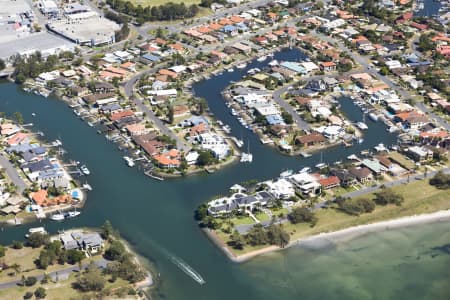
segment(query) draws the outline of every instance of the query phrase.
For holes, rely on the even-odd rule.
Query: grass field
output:
[[[291,236],[291,241],[321,233],[336,231],[350,227],[414,215],[430,213],[442,210],[450,209],[450,191],[446,190],[440,190],[428,184],[428,180],[422,180],[394,187],[393,190],[398,193],[404,196],[404,203],[400,206],[393,205],[381,206],[377,206],[375,210],[371,213],[354,216],[349,215],[331,208],[319,210],[316,214],[318,221],[315,227],[311,227],[307,224],[292,224],[288,222],[283,224],[284,228]],[[246,246],[243,250],[233,250],[234,254],[241,255],[262,248],[261,246],[255,247]],[[222,234],[220,236],[226,243],[228,240],[228,235]],[[368,197],[373,198],[373,192],[360,197]]]

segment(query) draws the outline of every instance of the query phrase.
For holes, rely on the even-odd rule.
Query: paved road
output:
[[[74,265],[58,271],[57,271],[46,273],[54,280],[58,277],[64,278],[71,274],[72,272],[76,272],[80,270],[79,266],[78,265]],[[1,283],[0,284],[0,290],[3,289],[11,288],[16,286],[22,284],[22,280],[15,280],[7,282]],[[95,265],[101,269],[105,269],[106,268],[109,261],[106,260],[102,258],[99,259],[94,261]],[[35,276],[39,282],[41,280],[44,278],[44,274]],[[89,263],[86,263],[82,266],[84,269],[88,267]]]
[[[303,120],[292,106],[283,99],[281,98],[281,94],[282,94],[288,91],[291,86],[292,85],[288,85],[277,90],[273,93],[273,98],[275,102],[279,105],[287,112],[292,116],[294,120],[297,124],[300,129],[308,131],[310,130],[310,124]]]
[[[20,176],[15,166],[5,157],[3,153],[0,153],[0,164],[5,170],[8,176],[11,180],[17,187],[17,191],[20,195],[27,188],[27,184],[24,181]]]
[[[353,59],[357,63],[363,67],[364,71],[368,73],[377,78],[388,85],[392,89],[399,93],[404,99],[409,99],[413,98],[410,92],[404,89],[390,79],[386,76],[382,75],[370,66],[370,62],[368,58],[360,55],[346,47],[342,42],[333,38],[317,32],[313,32],[313,34],[319,37],[328,42],[336,45],[340,50],[349,54]],[[429,109],[421,102],[416,103],[416,107],[424,113],[429,115],[439,125],[447,130],[450,130],[450,124],[445,120],[439,116],[434,113]]]

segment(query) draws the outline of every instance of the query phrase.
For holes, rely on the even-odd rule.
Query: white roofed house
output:
[[[197,135],[195,139],[199,142],[200,146],[203,150],[210,150],[216,158],[220,160],[224,159],[229,155],[230,151],[230,147],[223,137],[219,135],[211,133],[206,133]]]
[[[288,199],[291,197],[295,196],[295,189],[293,184],[289,181],[283,178],[279,179],[262,182],[263,185],[264,183],[267,187],[267,191],[271,194],[277,199]]]
[[[309,196],[314,197],[320,194],[322,190],[322,187],[317,178],[313,176],[308,173],[303,172],[301,173],[295,174],[289,177],[290,182],[292,182],[295,186],[295,187],[299,192],[305,196]]]

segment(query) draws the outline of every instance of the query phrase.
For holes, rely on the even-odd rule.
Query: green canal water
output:
[[[235,135],[249,142],[255,159],[252,164],[236,164],[208,176],[202,175],[161,182],[151,180],[138,170],[127,167],[117,147],[75,116],[67,104],[52,98],[44,98],[23,92],[15,84],[0,82],[0,110],[12,115],[16,110],[22,113],[27,123],[32,122],[34,130],[44,132],[48,140],[60,139],[68,152],[67,159],[74,159],[86,164],[92,173],[86,178],[94,190],[89,193],[88,200],[79,218],[62,223],[43,221],[41,225],[51,232],[79,226],[99,226],[108,218],[141,255],[152,262],[160,274],[160,285],[155,295],[156,299],[357,299],[450,299],[449,274],[450,256],[445,245],[450,243],[450,223],[428,225],[374,234],[341,244],[327,244],[324,248],[311,245],[294,247],[285,251],[260,257],[243,264],[233,264],[206,237],[194,222],[193,212],[199,204],[219,194],[225,194],[232,184],[246,180],[274,178],[285,169],[297,169],[319,163],[319,154],[306,159],[282,156],[273,149],[262,146],[252,133],[242,128],[224,106],[220,93],[230,80],[238,80],[244,71],[227,73],[198,84],[194,87],[196,94],[206,98],[214,114],[231,126]],[[363,144],[347,149],[339,147],[323,152],[323,161],[330,162],[342,159],[354,152],[370,148],[381,142],[389,145],[395,142],[396,136],[386,133],[384,125],[370,122]],[[5,244],[22,238],[28,228],[39,224],[17,227],[6,227],[0,233],[0,242]],[[179,268],[173,261],[183,261],[203,277],[207,284],[200,285]],[[351,120],[361,121],[361,112],[347,99],[340,101],[343,109]],[[292,59],[301,55],[295,51],[284,51],[277,55],[276,59]],[[248,67],[263,66],[255,62]]]

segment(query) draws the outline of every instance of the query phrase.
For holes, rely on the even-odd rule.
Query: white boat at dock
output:
[[[235,67],[239,69],[243,69],[248,65],[246,63],[242,63],[240,64],[239,64]]]
[[[359,129],[363,130],[367,130],[368,128],[368,126],[363,122],[357,122],[356,124]]]
[[[327,164],[325,163],[319,163],[314,166],[319,169],[323,169],[327,167]]]
[[[371,120],[376,122],[376,120],[377,122],[379,118],[375,113],[371,112],[373,113],[369,113],[369,115],[368,115]]]
[[[54,214],[49,218],[52,220],[57,221],[61,221],[65,219],[65,215],[62,213],[57,213],[59,214]]]
[[[224,132],[228,134],[231,133],[231,129],[229,125],[224,125],[223,127],[222,125],[222,130],[223,128]]]
[[[388,150],[383,143],[381,143],[376,146],[374,146],[374,149],[378,152],[386,151]]]
[[[280,178],[286,178],[292,175],[293,174],[293,170],[287,170],[281,173],[280,174]]]
[[[257,59],[258,62],[262,62],[266,60],[267,58],[268,57],[264,55],[258,58]]]
[[[394,133],[398,131],[399,131],[398,127],[394,126],[391,126],[387,128],[387,131],[390,133]]]
[[[279,64],[280,63],[276,60],[273,60],[269,62],[268,65],[273,67],[274,66],[278,66]]]
[[[132,158],[128,157],[129,156],[124,156],[123,158],[127,163],[128,166],[131,167],[135,166],[135,164]]]
[[[90,173],[89,169],[85,166],[87,165],[82,165],[80,168],[81,172],[85,175],[89,175]]]
[[[311,157],[313,155],[306,152],[300,152],[300,155],[305,158]]]
[[[298,172],[301,173],[310,173],[311,172],[311,168],[309,167],[305,167],[303,168]]]
[[[234,69],[233,68],[229,68],[228,70],[227,68],[227,72],[231,72],[229,73],[234,72]]]
[[[347,159],[352,160],[359,160],[359,158],[354,154],[347,156]]]
[[[67,219],[76,217],[80,215],[81,213],[81,212],[74,210],[76,211],[70,211],[64,214],[65,218]]]
[[[243,145],[243,141],[238,139],[235,137],[231,137],[231,138],[236,145],[237,147],[241,148]]]
[[[25,235],[26,238],[28,238],[30,234],[37,233],[43,234],[47,234],[47,232],[44,227],[33,227],[35,228],[31,228],[28,230],[28,234]]]
[[[92,191],[92,187],[87,183],[83,184],[82,188],[86,189],[84,190]]]

